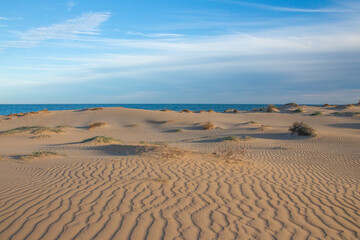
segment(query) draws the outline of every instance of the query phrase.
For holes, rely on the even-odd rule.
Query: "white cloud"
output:
[[[147,34],[139,32],[134,32],[130,31],[126,33],[129,35],[134,35],[146,37],[157,38],[176,38],[183,37],[186,36],[182,34],[166,33],[153,33]]]
[[[77,4],[75,2],[71,1],[70,1],[66,3],[67,6],[69,11],[73,10],[71,9]]]
[[[298,8],[282,7],[270,5],[253,3],[240,1],[222,0],[215,0],[213,1],[218,1],[220,2],[233,4],[246,6],[256,8],[267,10],[275,11],[288,12],[292,12],[313,13],[334,13],[345,12],[349,12],[354,11],[349,9],[335,8],[326,8],[314,9]]]
[[[36,42],[51,39],[73,39],[81,35],[96,35],[100,33],[99,25],[108,20],[110,16],[110,12],[91,12],[89,13],[83,13],[80,17],[68,20],[64,22],[59,24],[55,24],[45,27],[33,28],[25,32],[20,34],[22,40]]]
[[[0,20],[11,20],[9,18],[1,17],[0,16]]]

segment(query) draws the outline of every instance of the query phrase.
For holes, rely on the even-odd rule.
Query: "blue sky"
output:
[[[80,0],[74,1],[22,0],[0,1],[0,103],[283,103],[294,101],[301,103],[350,103],[360,99],[360,2],[353,0],[335,1],[323,0],[311,1],[295,0],[269,1],[205,0],[171,0],[155,1],[135,0],[111,1]]]

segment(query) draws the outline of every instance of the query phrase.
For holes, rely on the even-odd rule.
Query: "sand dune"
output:
[[[48,138],[33,139],[34,134],[28,131],[14,134],[0,133],[0,231],[0,239],[360,239],[360,132],[358,115],[342,116],[333,113],[336,109],[303,106],[304,113],[281,112],[277,113],[184,113],[138,110],[118,108],[107,108],[91,111],[62,111],[11,118],[0,116],[0,132],[18,127],[39,125],[53,127],[61,125],[71,126],[58,133],[50,132]],[[317,130],[318,134],[316,138],[289,136],[288,127],[295,121],[304,121]],[[48,151],[59,153],[58,157],[45,157],[26,162],[19,157],[37,151]],[[123,141],[103,144],[81,141],[96,136],[107,136]],[[95,122],[107,122],[106,127],[87,130],[88,126]],[[210,130],[199,128],[209,120],[218,128]],[[223,140],[228,136],[237,136],[239,141]],[[321,116],[310,116],[315,110],[324,112]],[[269,125],[267,129],[259,130],[260,125]],[[244,136],[250,136],[249,140],[241,140]],[[351,111],[357,111],[359,107],[355,106]],[[175,133],[173,129],[183,129]]]

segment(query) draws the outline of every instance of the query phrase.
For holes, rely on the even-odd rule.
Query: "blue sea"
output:
[[[41,110],[46,109],[50,111],[65,110],[74,110],[87,108],[100,107],[120,107],[137,109],[156,110],[167,109],[177,111],[188,109],[194,111],[207,110],[211,109],[217,112],[222,112],[228,109],[236,109],[240,111],[249,111],[255,108],[260,108],[268,105],[266,104],[0,104],[0,115],[6,115],[14,113],[22,113]]]

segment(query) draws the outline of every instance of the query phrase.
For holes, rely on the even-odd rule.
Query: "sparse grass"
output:
[[[318,111],[315,112],[311,114],[311,116],[315,116],[322,115],[322,112]]]
[[[241,137],[240,140],[244,141],[248,141],[253,139],[253,137],[249,136],[243,136],[245,137]]]
[[[268,125],[261,125],[258,129],[258,130],[263,131],[268,130],[266,129],[270,129],[270,126]]]
[[[203,125],[203,129],[205,130],[209,130],[214,129],[217,127],[210,121],[206,123]]]
[[[270,105],[272,104],[268,105],[267,109],[266,107],[266,112],[278,112],[279,111],[277,107],[274,105]]]
[[[91,129],[99,127],[104,126],[107,124],[103,122],[96,122],[94,123],[89,125],[88,129],[90,130]]]
[[[294,110],[293,113],[302,113],[303,111],[303,109],[302,108],[298,108]]]
[[[51,136],[49,135],[38,135],[31,138],[36,139],[44,139],[51,138]]]
[[[20,127],[0,132],[0,135],[5,134],[15,134],[27,132],[31,132],[31,133],[36,135],[46,133],[44,132],[54,133],[58,133],[62,132],[62,129],[66,127],[62,126],[50,127],[38,126],[23,126],[25,127]]]
[[[179,112],[181,113],[185,113],[183,112],[187,113],[189,113],[193,112],[188,109],[184,109]]]
[[[183,132],[183,129],[181,128],[176,128],[178,129],[174,129],[173,132]]]
[[[240,139],[236,136],[227,136],[223,138],[222,141],[239,141]]]
[[[96,144],[100,144],[113,143],[121,143],[121,140],[115,139],[111,137],[101,136],[94,136],[96,137],[89,138],[82,141],[81,143],[90,143],[92,142]]]
[[[236,109],[234,109],[233,113],[238,113],[240,112]]]
[[[159,111],[167,112],[172,110],[167,109],[163,109]]]
[[[153,145],[160,146],[165,145],[163,146],[167,145],[165,143],[157,142],[144,141],[140,141],[139,144],[146,145]]]
[[[34,152],[30,154],[24,155],[19,158],[22,160],[32,160],[38,158],[42,158],[52,156],[50,157],[59,156],[63,156],[55,152],[47,151],[37,151],[39,152]]]
[[[295,122],[289,129],[289,130],[291,133],[292,136],[295,132],[298,136],[310,136],[314,137],[317,136],[316,131],[312,128],[306,124],[302,122]]]
[[[254,121],[249,121],[248,124],[255,124],[253,125],[257,124],[259,124]]]
[[[330,105],[328,104],[323,104],[322,107],[330,107]]]
[[[338,116],[343,116],[350,117],[355,115],[359,115],[360,113],[360,112],[334,112],[331,114]]]
[[[214,112],[212,109],[209,109],[207,112],[211,113]]]

